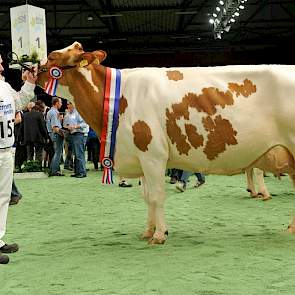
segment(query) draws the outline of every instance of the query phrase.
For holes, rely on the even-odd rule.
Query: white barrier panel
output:
[[[12,51],[16,53],[19,57],[23,55],[31,56],[33,53],[37,53],[38,59],[41,60],[47,56],[46,28],[45,9],[25,4],[21,6],[14,7],[10,9],[11,27]]]

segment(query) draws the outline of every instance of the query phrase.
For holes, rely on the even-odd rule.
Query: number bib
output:
[[[11,91],[10,90],[10,86],[7,82],[0,81],[0,148],[4,148],[11,147],[14,143],[14,125],[15,109],[15,105],[14,98]]]

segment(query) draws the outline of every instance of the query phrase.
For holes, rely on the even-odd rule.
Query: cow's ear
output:
[[[106,52],[99,50],[100,51],[88,52],[83,53],[83,54],[80,61],[80,67],[84,67],[88,65],[93,63],[95,64],[99,64],[105,59],[107,55]]]
[[[98,51],[94,51],[93,53],[97,59],[98,59],[100,63],[104,61],[106,59],[107,55],[107,54],[106,52],[101,50],[96,50]]]

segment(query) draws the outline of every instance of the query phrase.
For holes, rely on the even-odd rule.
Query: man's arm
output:
[[[22,78],[25,82],[20,91],[18,92],[11,88],[11,91],[15,100],[15,105],[17,110],[23,110],[34,96],[35,83],[37,79],[38,78],[34,76],[34,74],[26,70],[22,76]]]

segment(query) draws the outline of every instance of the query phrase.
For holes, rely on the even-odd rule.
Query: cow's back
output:
[[[122,94],[128,105],[121,116],[118,132],[117,162],[121,162],[123,158],[133,158],[122,165],[131,165],[133,169],[140,164],[138,158],[144,153],[149,153],[167,160],[169,166],[202,171],[211,173],[230,174],[237,173],[260,157],[264,153],[273,146],[280,144],[288,147],[295,142],[294,133],[290,128],[290,119],[294,118],[295,112],[294,84],[295,66],[261,66],[241,66],[181,68],[147,68],[127,69],[122,71]],[[147,147],[138,147],[136,143],[141,142],[140,138],[135,139],[134,130],[135,123],[137,130],[150,130],[150,140],[145,140]]]

